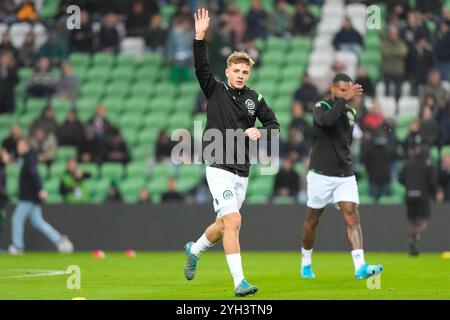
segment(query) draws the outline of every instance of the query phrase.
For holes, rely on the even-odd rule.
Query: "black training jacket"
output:
[[[19,199],[22,201],[30,201],[36,203],[40,202],[39,196],[39,192],[42,188],[42,182],[39,175],[38,170],[38,160],[36,152],[31,151],[24,155],[23,160],[23,165],[20,172],[19,189]]]
[[[336,100],[322,100],[316,103],[314,110],[313,139],[309,169],[312,171],[323,175],[341,177],[353,176],[351,149],[353,128],[356,114],[356,110],[350,107],[345,99],[339,98]]]
[[[262,95],[246,86],[241,90],[234,90],[225,84],[216,80],[213,75],[207,57],[206,41],[202,40],[194,40],[194,49],[195,71],[199,84],[207,99],[207,122],[203,136],[202,151],[214,149],[212,147],[218,143],[213,139],[209,140],[205,134],[207,130],[216,129],[223,135],[223,140],[222,147],[224,151],[222,161],[214,161],[216,153],[212,153],[212,157],[208,157],[209,152],[203,153],[202,161],[212,166],[224,169],[244,177],[248,176],[250,167],[248,137],[245,138],[245,145],[242,143],[234,143],[226,138],[226,129],[231,129],[235,130],[240,129],[244,131],[249,128],[254,127],[256,119],[259,119],[263,126],[261,129],[274,129],[279,130],[279,124],[273,112],[266,103]],[[245,151],[245,159],[238,164],[237,154],[238,149]],[[227,161],[227,154],[229,154],[229,159],[234,161]]]

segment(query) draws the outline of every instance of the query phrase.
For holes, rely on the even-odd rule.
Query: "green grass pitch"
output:
[[[70,299],[81,296],[87,299],[213,299],[217,300],[236,299],[233,295],[232,281],[223,253],[215,251],[204,254],[199,263],[197,275],[193,281],[189,282],[184,279],[183,270],[185,259],[183,252],[154,253],[150,252],[138,252],[135,258],[126,257],[124,253],[106,253],[106,259],[94,259],[90,253],[77,253],[70,255],[63,255],[55,253],[28,253],[23,256],[0,255],[0,299]],[[368,290],[366,280],[354,280],[353,275],[353,266],[350,253],[338,253],[316,252],[313,257],[313,265],[317,278],[313,280],[302,280],[299,276],[300,253],[290,252],[243,252],[244,271],[249,282],[259,286],[259,291],[257,295],[245,298],[249,300],[256,299],[450,299],[450,260],[441,259],[440,254],[434,253],[423,254],[416,258],[410,258],[404,253],[366,253],[366,260],[371,263],[383,263],[384,269],[381,278],[381,289]],[[69,290],[66,285],[68,274],[61,274],[69,265],[78,265],[81,271],[81,289]],[[60,274],[52,275],[47,274],[49,270],[60,271]]]

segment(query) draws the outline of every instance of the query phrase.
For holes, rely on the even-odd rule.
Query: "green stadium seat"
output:
[[[116,68],[111,72],[111,78],[115,81],[121,80],[122,81],[131,82],[135,77],[136,70],[134,68],[127,66],[120,66]]]
[[[265,65],[278,66],[284,64],[285,60],[285,54],[281,51],[273,51],[271,52],[265,53],[262,57],[262,62],[263,66]]]
[[[79,52],[75,52],[71,54],[69,58],[69,63],[75,68],[79,67],[88,68],[91,62],[91,58],[90,54],[86,53]]]
[[[175,101],[175,102],[173,111],[178,112],[187,112],[191,113],[195,109],[196,105],[196,101],[195,96],[182,96]]]
[[[78,111],[83,110],[88,110],[93,112],[100,101],[98,97],[81,97],[83,98],[79,98],[76,103],[76,108]]]
[[[201,179],[204,175],[205,174],[204,167],[200,165],[196,165],[195,164],[191,165],[181,165],[178,171],[178,176],[180,179],[189,178],[193,178],[197,179],[197,181]]]
[[[144,97],[137,95],[138,96],[133,96],[128,99],[127,100],[125,104],[125,110],[128,112],[134,112],[144,114],[149,112],[150,110],[150,99],[146,97]]]
[[[124,175],[124,165],[120,163],[103,163],[101,167],[101,174],[102,178],[106,178],[112,181],[113,179],[117,182],[121,180]]]
[[[372,65],[373,64],[378,65],[380,64],[382,59],[381,56],[380,50],[365,50],[361,55],[361,62],[364,67],[368,64]]]
[[[286,60],[286,68],[290,70],[293,66],[297,67],[299,66],[303,68],[304,69],[308,62],[308,57],[309,55],[301,51],[293,51],[288,55],[283,58]]]
[[[176,113],[172,114],[168,122],[168,127],[172,129],[177,129],[181,128],[190,130],[189,129],[193,126],[193,119],[191,114],[189,113]]]
[[[58,162],[62,161],[63,162],[67,161],[70,158],[76,158],[77,156],[77,149],[76,147],[68,146],[61,146],[58,148],[57,155]]]
[[[131,96],[134,97],[139,97],[147,99],[154,95],[154,91],[155,91],[154,87],[151,83],[151,82],[144,81],[140,81],[138,82],[132,86],[131,91]]]
[[[174,109],[174,100],[172,97],[164,96],[153,98],[150,104],[150,108],[152,111],[159,112],[164,111],[164,113],[169,113],[170,111]]]
[[[382,205],[398,205],[403,203],[403,199],[402,197],[394,196],[384,196],[379,199],[379,204]]]
[[[134,69],[136,66],[136,60],[133,56],[125,54],[118,54],[116,58],[116,62],[118,67],[125,67],[130,69]]]
[[[129,111],[120,117],[119,124],[121,128],[131,128],[138,129],[142,127],[143,121],[142,113],[139,112]]]
[[[141,145],[135,147],[131,149],[132,159],[135,161],[143,160],[147,160],[150,156],[154,155],[155,151],[155,146],[148,144],[139,144]]]
[[[138,197],[140,188],[145,185],[145,179],[133,178],[134,179],[129,179],[125,180],[120,183],[119,188],[123,197],[125,201],[125,203],[137,203],[138,201]]]
[[[450,155],[450,146],[448,145],[444,146],[443,146],[441,150],[441,152],[442,156],[446,155]]]
[[[27,131],[30,126],[32,122],[36,117],[36,115],[32,113],[26,113],[28,114],[21,115],[19,118],[19,124],[25,132],[26,131]]]
[[[396,136],[399,141],[403,141],[405,140],[409,133],[409,127],[397,127],[395,131]]]
[[[129,83],[125,81],[114,81],[107,85],[105,92],[106,97],[126,98],[129,94],[131,89]]]
[[[105,86],[103,82],[95,80],[89,80],[91,81],[85,83],[81,88],[81,96],[84,97],[88,97],[94,99],[100,100],[100,99],[103,95],[105,90]]]
[[[42,110],[47,104],[47,99],[37,98],[29,98],[26,104],[26,109],[27,113],[31,112],[40,113]]]
[[[164,83],[157,84],[155,87],[155,92],[156,96],[164,97],[168,97],[173,98],[177,93],[177,87],[174,85],[170,83],[168,83],[162,82]]]
[[[275,91],[275,86],[273,85],[273,81],[268,81],[266,80],[262,82],[258,82],[257,86],[256,87],[258,92],[263,95],[266,100],[269,98],[267,97],[272,97]]]
[[[365,44],[365,48],[368,50],[379,50],[381,47],[381,43],[380,38],[377,34],[369,33],[368,34],[367,38],[366,36]]]
[[[59,178],[56,178],[52,179],[44,181],[44,188],[47,192],[50,196],[50,194],[54,195],[55,194],[59,194],[60,179]]]
[[[90,174],[93,179],[97,178],[99,174],[99,169],[97,164],[93,163],[79,163],[78,165],[78,169],[82,171]]]
[[[380,66],[375,64],[370,64],[372,65],[366,65],[364,66],[369,76],[374,83],[376,83],[379,81],[380,77]]]
[[[166,177],[154,177],[154,178],[150,180],[150,181],[147,185],[150,193],[153,194],[161,194],[167,191],[168,188],[167,183],[168,178]]]
[[[92,191],[93,195],[93,199],[92,199],[94,203],[103,203],[106,198],[108,189],[111,184],[111,180],[107,178],[104,178],[96,180],[95,181],[91,179],[86,181],[85,187]]]
[[[276,115],[277,119],[279,122],[281,127],[287,128],[292,120],[292,116],[291,116],[290,112],[278,112]]]
[[[294,94],[296,90],[297,88],[298,90],[298,82],[296,81],[292,81],[292,79],[290,80],[286,80],[280,83],[277,92],[277,96],[283,96],[291,98]]]
[[[308,169],[304,163],[296,163],[294,167],[295,170],[298,174],[302,176],[306,176],[307,172]]]
[[[311,49],[312,43],[310,38],[308,37],[295,37],[291,42],[291,48],[292,52],[301,52],[304,54],[308,54]]]
[[[440,162],[439,155],[439,151],[438,147],[434,146],[430,148],[430,158],[435,164]],[[441,152],[443,151],[442,149]]]
[[[115,57],[113,54],[101,52],[100,53],[96,53],[93,57],[93,63],[94,67],[99,67],[99,66],[111,68],[115,63]]]
[[[246,202],[249,204],[264,204],[268,203],[269,199],[269,196],[264,194],[251,194],[246,198]]]
[[[62,176],[66,171],[67,166],[66,162],[62,161],[57,161],[51,165],[50,171],[51,173],[51,178],[54,179],[60,179]]]
[[[136,128],[132,127],[122,127],[121,130],[122,137],[123,137],[128,147],[129,148],[130,148],[137,144],[138,140],[138,136],[137,134],[138,130]]]
[[[151,176],[154,178],[163,177],[167,178],[172,177],[175,175],[175,169],[174,165],[170,164],[162,163],[156,163],[151,170]]]
[[[281,95],[279,96],[274,101],[274,102],[271,106],[275,113],[276,116],[278,112],[289,112],[291,111],[292,103],[292,99],[291,95]]]
[[[265,82],[270,83],[268,82],[272,83],[272,87],[273,86],[273,82],[279,80],[281,76],[280,68],[275,66],[271,66],[267,67],[261,67],[259,71],[258,72],[258,77]],[[259,90],[259,83],[257,87]]]
[[[155,145],[159,135],[159,130],[161,129],[152,127],[151,128],[140,130],[137,134],[137,144],[140,145]]]
[[[168,119],[167,113],[162,113],[154,112],[145,116],[143,123],[144,127],[148,127],[156,129],[165,127],[167,125]]]
[[[281,37],[269,37],[266,41],[266,46],[267,52],[275,52],[273,51],[283,52],[287,49],[289,44],[288,41]]]
[[[149,175],[149,169],[146,163],[142,161],[135,161],[129,163],[126,168],[126,175],[128,179],[135,178],[142,178],[147,179]]]
[[[124,98],[107,96],[106,98],[102,100],[102,102],[105,107],[107,114],[121,114],[125,109],[125,102],[126,100]],[[95,111],[95,107],[91,110]]]
[[[163,60],[163,56],[160,54],[152,53],[149,53],[145,54],[141,65],[146,66],[159,67],[161,64]]]
[[[136,80],[139,82],[144,82],[148,84],[149,85],[158,78],[159,71],[158,67],[153,67],[143,66],[143,67],[137,70],[136,73]]]
[[[22,81],[27,82],[29,79],[34,73],[34,72],[33,68],[29,68],[24,67],[20,68],[19,68],[17,73],[20,80],[22,83]]]
[[[417,118],[416,116],[406,115],[399,114],[397,118],[397,128],[409,128],[412,121]]]
[[[196,82],[187,82],[180,85],[180,97],[189,96],[193,96],[191,95],[197,96],[197,95],[200,90],[199,84]]]
[[[181,193],[186,193],[188,192],[196,187],[198,183],[198,179],[194,177],[188,177],[184,178],[178,179],[176,185],[175,190]]]
[[[111,75],[111,70],[109,67],[105,66],[97,66],[90,69],[87,74],[87,79],[92,82],[96,82],[100,84],[102,84],[110,79]]]
[[[73,102],[69,100],[65,99],[58,98],[54,98],[51,103],[51,104],[56,112],[58,112],[58,110],[67,111],[72,107]]]
[[[250,183],[249,184],[249,194],[252,195],[258,194],[261,195],[269,196],[273,191],[273,179],[266,179],[266,178],[271,176],[261,176],[254,178],[252,182]]]

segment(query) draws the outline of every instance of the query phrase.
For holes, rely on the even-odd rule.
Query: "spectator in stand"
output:
[[[30,97],[49,98],[52,96],[56,89],[57,80],[54,77],[50,72],[50,60],[47,58],[40,58],[37,63],[37,69],[34,74],[30,77],[27,88],[27,96]]]
[[[430,37],[430,33],[428,29],[421,21],[420,13],[416,11],[412,11],[408,13],[408,17],[406,22],[406,26],[401,29],[401,38],[409,48],[414,47],[416,40],[420,37],[424,36],[428,38]]]
[[[297,89],[294,95],[294,104],[302,104],[305,112],[312,112],[314,108],[315,103],[320,99],[320,96],[317,87],[313,83],[307,72],[304,72],[303,79],[301,87]]]
[[[78,119],[77,112],[74,108],[68,112],[66,120],[58,127],[57,132],[58,144],[61,146],[72,146],[79,147],[83,139],[84,127],[80,120]]]
[[[91,177],[91,174],[80,171],[77,167],[77,162],[75,158],[70,158],[67,162],[67,167],[66,171],[60,180],[60,184],[59,191],[62,197],[66,203],[88,203],[90,198],[89,193],[84,183],[85,180]]]
[[[249,55],[254,62],[255,63],[252,68],[256,68],[255,69],[259,67],[261,63],[261,54],[254,41],[254,40],[248,38],[244,38],[242,43],[241,43],[237,45],[237,50],[243,51],[249,54]],[[223,70],[223,64],[222,66],[222,72]],[[230,49],[230,53],[231,55],[231,51]]]
[[[50,166],[53,162],[56,157],[57,149],[58,147],[57,140],[54,134],[50,132],[48,134],[42,127],[38,127],[34,132],[30,139],[30,143],[33,149],[37,152],[38,160],[48,166]]]
[[[132,4],[132,11],[128,16],[126,20],[126,29],[128,37],[144,37],[145,35],[148,24],[150,17],[149,13],[145,10],[145,6],[143,0],[135,0]]]
[[[435,66],[436,62],[434,54],[426,36],[424,35],[419,35],[417,38],[414,46],[410,47],[408,58],[407,70],[406,75],[411,80],[412,88],[411,94],[417,97],[419,85],[424,85],[426,81],[426,76],[431,69]]]
[[[18,53],[18,51],[11,43],[10,35],[8,31],[7,31],[5,32],[4,32],[0,46],[0,54],[5,52],[9,52],[13,57],[17,57]]]
[[[227,10],[223,13],[221,17],[221,21],[225,24],[226,28],[229,29],[236,43],[242,42],[245,36],[246,32],[246,20],[243,14],[239,10],[239,8],[236,2],[231,2],[228,6]]]
[[[440,135],[439,133],[439,145],[450,145],[450,103],[448,103],[446,108],[441,110],[438,117],[435,118],[439,120]]]
[[[56,120],[55,121],[54,111],[51,105],[47,105],[42,111],[40,116],[33,121],[30,126],[29,132],[30,136],[34,134],[34,133],[38,128],[42,128],[47,133],[55,133],[58,128],[58,124]]]
[[[310,12],[308,7],[303,0],[296,0],[296,10],[294,16],[292,20],[292,34],[295,36],[310,36],[312,32],[314,26],[316,22],[316,20],[312,13]]]
[[[95,115],[88,121],[88,125],[89,125],[93,128],[101,148],[100,154],[104,155],[105,151],[110,136],[113,129],[113,126],[110,121],[106,117],[106,110],[103,104],[99,104],[96,109]]]
[[[416,3],[416,9],[420,12],[424,14],[426,19],[433,19],[437,18],[441,15],[442,5],[443,0],[417,0]]]
[[[319,91],[319,94],[324,96],[328,94],[330,91],[334,77],[339,73],[348,73],[346,66],[340,60],[336,58],[333,62],[333,63],[330,70],[329,69],[325,76],[320,82],[321,83],[315,83]]]
[[[295,202],[297,199],[297,197],[300,190],[300,177],[293,167],[293,163],[291,159],[287,157],[283,159],[282,166],[278,172],[275,177],[273,190],[275,197],[281,197],[292,198]]]
[[[119,21],[118,16],[114,13],[109,13],[104,17],[104,21],[101,27],[99,34],[99,38],[100,50],[105,52],[114,53],[119,53],[120,37],[117,28]]]
[[[3,140],[2,146],[8,153],[11,160],[12,161],[18,160],[17,159],[17,145],[20,140],[22,137],[22,131],[19,125],[14,125],[11,130],[11,131],[10,135]]]
[[[34,66],[37,59],[37,54],[35,42],[35,38],[34,33],[31,31],[26,35],[24,43],[19,50],[18,54],[20,65],[20,66],[29,68]]]
[[[405,73],[405,59],[408,53],[408,49],[406,45],[399,37],[397,28],[392,25],[388,27],[388,34],[386,39],[382,43],[382,59],[383,59],[381,68],[384,79],[386,93],[387,97],[391,94],[390,89],[390,84],[393,83],[395,87],[394,96],[397,101],[400,97],[401,93],[401,87]]]
[[[85,130],[84,135],[82,141],[78,147],[78,161],[84,163],[100,163],[103,156],[100,143],[96,135],[94,128],[89,126]]]
[[[40,49],[38,54],[40,58],[48,58],[50,61],[52,66],[60,66],[62,62],[67,59],[68,53],[67,47],[64,40],[59,37],[57,31],[50,31],[47,42],[42,45]]]
[[[71,30],[69,39],[70,51],[73,52],[84,52],[88,53],[92,52],[93,46],[94,34],[91,21],[89,12],[83,9],[80,13],[80,29],[75,29]]]
[[[424,141],[427,145],[431,146],[435,145],[438,141],[439,135],[439,127],[438,122],[434,119],[431,107],[429,106],[424,106],[420,113],[420,133]]]
[[[15,111],[15,87],[19,81],[15,64],[14,58],[9,52],[5,52],[0,55],[0,113],[11,113]]]
[[[425,98],[429,96],[433,96],[436,103],[437,109],[442,109],[446,107],[450,100],[450,94],[447,89],[443,86],[440,72],[436,69],[431,69],[427,76],[427,82],[420,91],[420,96],[421,104],[425,104]]]
[[[23,0],[17,9],[17,17],[18,21],[23,22],[28,22],[33,23],[37,21],[38,17],[38,13],[35,7],[35,5],[33,1],[29,0]]]
[[[305,137],[303,132],[294,127],[290,127],[289,132],[288,140],[286,143],[282,143],[280,147],[280,153],[283,158],[289,157],[293,162],[304,160],[308,155],[309,151],[305,142]]]
[[[304,110],[303,105],[300,101],[292,106],[292,120],[290,124],[289,128],[295,128],[301,132],[303,136],[303,140],[301,142],[304,146],[308,151],[311,145],[313,136],[313,132],[312,128],[308,122],[304,118]]]
[[[360,33],[353,27],[351,19],[349,17],[345,17],[342,27],[340,31],[335,34],[333,41],[333,46],[336,50],[340,50],[349,51],[353,52],[359,56],[361,54],[363,46],[363,39]]]
[[[425,142],[423,137],[420,131],[420,119],[416,119],[410,123],[410,131],[403,143],[404,155],[406,155],[406,158],[410,156],[417,146],[422,146]]]
[[[4,148],[0,148],[0,238],[3,234],[6,218],[6,206],[8,203],[7,185],[6,174],[5,170],[6,166],[10,161],[10,157],[8,153]]]
[[[140,188],[138,192],[138,203],[143,204],[147,203],[152,203],[152,201],[150,193],[147,187],[144,186]]]
[[[436,54],[437,62],[437,66],[442,76],[443,80],[450,81],[450,22],[445,22],[443,21],[439,23],[438,30],[436,34],[436,39],[434,49],[434,53]]]
[[[125,164],[130,161],[130,157],[127,146],[121,134],[118,129],[113,129],[107,145],[105,161],[108,162],[119,162]]]
[[[170,79],[173,83],[177,84],[192,79],[191,68],[193,54],[192,43],[192,33],[190,20],[182,18],[178,18],[173,20],[173,27],[169,34],[166,46],[167,57],[168,61],[171,66]]]
[[[150,21],[150,25],[145,34],[145,38],[147,49],[153,52],[162,53],[166,44],[166,40],[168,31],[162,26],[161,21],[161,15],[156,14],[151,17]]]
[[[62,65],[62,71],[61,76],[58,83],[57,83],[55,95],[56,97],[74,101],[77,99],[79,87],[79,81],[77,77],[73,74],[73,70],[71,65],[66,63]]]
[[[286,0],[277,0],[275,6],[275,11],[271,14],[270,19],[270,30],[272,35],[283,37],[290,37],[291,16],[287,10],[287,5]]]
[[[168,187],[168,189],[162,196],[162,203],[180,203],[184,201],[184,198],[180,193],[176,191],[176,180],[173,178],[169,178],[167,183]]]
[[[14,1],[10,0],[8,1],[2,1],[2,8],[0,11],[0,17],[5,24],[10,25],[16,22],[17,22],[16,6]]]
[[[173,141],[172,142],[168,133],[165,129],[162,129],[159,134],[156,145],[156,158],[157,162],[161,162],[170,161],[171,157],[171,153],[173,148],[176,144],[177,143]]]
[[[364,95],[373,98],[375,95],[375,88],[373,83],[371,79],[368,75],[367,70],[362,66],[361,65],[358,69],[357,76],[354,82],[359,84],[363,87],[364,91]]]
[[[438,180],[438,185],[439,183],[437,198],[438,202],[450,202],[450,154],[447,154],[442,156],[441,167],[439,171]]]
[[[395,158],[396,152],[391,147],[385,132],[382,128],[373,131],[370,139],[367,144],[363,144],[362,159],[368,172],[369,180],[370,196],[374,198],[377,203],[381,196],[388,196],[392,195],[391,182],[391,172],[392,163]]]
[[[107,190],[107,195],[106,202],[109,203],[123,203],[123,198],[119,188],[116,181],[114,180],[113,180]]]
[[[378,101],[374,101],[372,108],[364,117],[362,121],[363,125],[363,129],[367,130],[376,130],[382,127],[382,126],[385,122],[385,117],[383,112],[381,106]]]
[[[264,9],[262,5],[261,0],[251,0],[251,7],[246,17],[246,23],[247,27],[246,32],[247,37],[251,39],[260,38],[264,39],[268,37],[269,16],[265,9]]]

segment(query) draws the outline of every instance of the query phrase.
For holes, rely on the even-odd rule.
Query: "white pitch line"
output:
[[[60,270],[56,270],[36,269],[9,269],[3,271],[18,272],[23,272],[27,273],[31,272],[34,274],[25,274],[10,276],[0,276],[0,279],[4,279],[23,278],[39,277],[54,276],[62,275],[66,274],[66,271]]]

